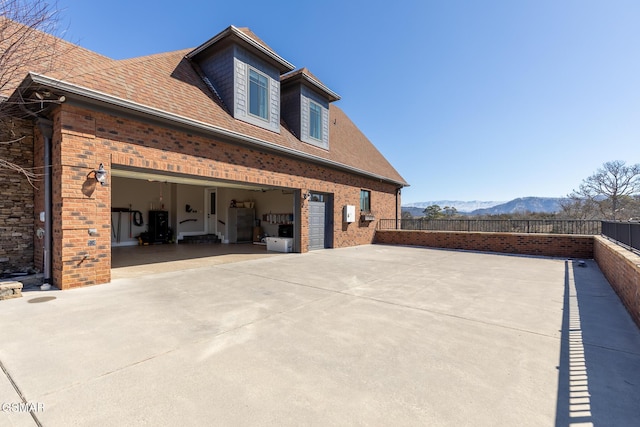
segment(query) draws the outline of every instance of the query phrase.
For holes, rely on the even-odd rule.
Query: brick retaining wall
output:
[[[423,246],[437,248],[469,250],[516,254],[589,259],[593,259],[593,236],[550,234],[529,234],[473,232],[427,231],[393,230],[376,230],[375,243]]]
[[[594,249],[595,259],[600,269],[627,309],[635,323],[640,327],[640,257],[632,252],[600,236],[594,236]]]

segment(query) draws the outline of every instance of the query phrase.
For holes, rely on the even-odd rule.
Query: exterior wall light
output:
[[[91,173],[93,173],[96,180],[98,182],[103,186],[106,184],[107,174],[108,173],[104,168],[103,164],[101,162],[98,168],[98,169],[91,171],[87,176],[88,178]]]

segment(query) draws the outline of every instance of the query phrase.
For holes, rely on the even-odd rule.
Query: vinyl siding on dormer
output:
[[[300,97],[300,137],[301,141],[329,150],[329,105],[327,100],[317,94],[304,86],[301,86]],[[310,136],[310,100],[321,106],[322,110],[322,140],[316,139]]]
[[[232,45],[198,62],[202,71],[209,79],[234,118],[274,132],[280,133],[280,76],[277,69],[260,60],[245,49]],[[249,114],[249,83],[248,79],[250,67],[267,76],[269,80],[269,112],[267,121]]]
[[[280,132],[280,78],[278,70],[261,61],[244,49],[235,46],[234,65],[234,107],[233,114],[235,118],[275,132]],[[253,68],[259,72],[265,74],[269,80],[269,113],[266,121],[259,117],[249,114],[249,68]]]
[[[297,138],[301,138],[301,102],[300,85],[290,86],[282,91],[281,102],[281,114],[288,127],[294,134]]]
[[[208,78],[222,99],[223,102],[232,112],[234,103],[234,50],[233,46],[229,46],[213,55],[200,60],[198,65],[202,71]]]

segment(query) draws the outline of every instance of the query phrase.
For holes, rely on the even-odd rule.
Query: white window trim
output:
[[[270,90],[271,80],[269,76],[253,67],[248,66],[247,79],[247,108],[246,110],[248,115],[255,118],[268,123],[270,122],[270,111],[271,107],[270,94]],[[266,78],[267,83],[266,92],[267,105],[266,108],[266,118],[255,114],[251,113],[251,71]]]
[[[309,126],[308,128],[309,138],[320,142],[324,142],[323,137],[323,109],[322,105],[310,99],[309,100]],[[319,138],[317,138],[311,134],[311,127],[312,122],[311,117],[311,113],[313,109],[313,105],[317,107],[319,114],[319,129],[320,133]]]

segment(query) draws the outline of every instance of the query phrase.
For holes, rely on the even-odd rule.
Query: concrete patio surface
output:
[[[22,298],[0,302],[0,426],[74,426],[329,425],[504,426],[637,425],[640,415],[640,333],[593,261],[568,260],[392,246],[372,245],[241,260],[236,262],[190,265],[187,269],[128,272],[110,284],[67,291],[26,292]],[[19,403],[31,404],[33,413],[22,412]]]
[[[225,263],[234,263],[240,261],[283,255],[280,253],[266,250],[266,246],[249,244],[172,244],[141,246],[112,247],[112,279],[133,278],[150,274],[191,269]]]

